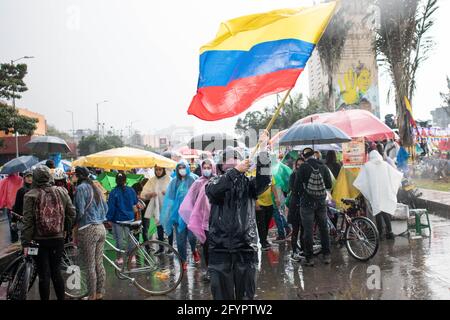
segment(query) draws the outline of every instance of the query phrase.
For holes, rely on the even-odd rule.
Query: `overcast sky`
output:
[[[134,122],[133,127],[144,133],[151,133],[174,124],[193,126],[199,131],[233,131],[237,117],[216,122],[206,122],[187,115],[186,111],[196,90],[198,71],[198,54],[200,46],[214,38],[221,21],[243,15],[281,8],[314,4],[313,0],[229,0],[225,1],[205,0],[77,0],[0,0],[0,61],[5,62],[26,55],[34,55],[35,59],[27,61],[30,70],[25,80],[29,88],[17,105],[45,115],[48,122],[63,130],[71,130],[71,116],[66,110],[74,110],[76,128],[96,128],[96,102],[106,100],[111,101],[100,106],[100,121],[120,130]],[[417,91],[413,104],[416,118],[423,119],[431,118],[429,112],[441,104],[439,93],[446,90],[446,75],[450,75],[450,44],[449,40],[450,20],[450,0],[441,0],[432,33],[437,44],[430,58],[418,73]],[[387,105],[386,94],[389,87],[389,78],[381,72],[380,77],[380,92],[381,114],[394,112],[393,104]],[[298,81],[295,90],[308,95],[308,74],[306,69]],[[257,110],[275,102],[274,97],[268,97],[248,110]]]

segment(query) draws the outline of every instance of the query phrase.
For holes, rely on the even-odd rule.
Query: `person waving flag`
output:
[[[299,76],[303,70],[314,48],[327,26],[336,8],[336,2],[330,2],[311,7],[292,9],[283,9],[240,17],[222,23],[215,39],[200,49],[200,70],[197,93],[191,103],[187,113],[204,120],[211,121],[219,120],[237,115],[249,108],[255,101],[265,96],[293,88]]]

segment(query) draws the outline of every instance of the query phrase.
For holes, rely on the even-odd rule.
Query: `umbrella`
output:
[[[0,174],[5,174],[20,173],[32,168],[35,165],[39,163],[39,159],[33,156],[22,156],[17,158],[16,158],[6,163],[2,168],[0,172]]]
[[[370,112],[365,110],[354,109],[356,110],[345,110],[332,113],[327,113],[315,114],[304,118],[297,121],[294,125],[314,122],[315,123],[323,123],[332,125],[340,129],[348,135],[353,138],[363,137],[367,140],[372,141],[378,141],[386,139],[394,139],[395,137],[394,131]]]
[[[72,163],[72,167],[78,167],[76,166],[85,167],[90,167],[90,166],[85,156],[81,156],[83,157],[80,157],[74,161]]]
[[[182,157],[187,158],[197,158],[200,156],[200,152],[198,150],[194,149],[190,149],[190,148],[186,146],[182,146],[182,147],[176,150]]]
[[[72,167],[72,163],[70,161],[66,160],[61,160],[58,167],[66,172],[70,171],[70,170]],[[33,169],[38,166],[45,165],[47,161],[48,160],[44,160],[34,165],[32,168]]]
[[[224,133],[207,133],[193,137],[187,144],[188,148],[207,151],[224,150],[228,146],[234,147],[238,147],[238,143],[237,139],[231,136]]]
[[[116,188],[116,181],[115,181],[117,173],[111,172],[104,172],[97,177],[97,181],[101,184],[106,191],[111,192],[111,191],[115,186]],[[144,179],[144,175],[136,174],[128,174],[126,175],[127,179],[127,186],[133,187],[132,186],[136,183],[141,181]]]
[[[156,166],[167,168],[175,168],[176,162],[161,155],[148,151],[127,147],[120,148],[116,148],[100,152],[86,156],[86,166],[94,167],[98,168],[116,170],[127,170],[145,168],[150,168]],[[75,161],[73,165],[78,164]]]
[[[348,142],[352,140],[350,137],[341,130],[331,125],[319,123],[310,123],[297,125],[292,126],[280,141],[280,145],[304,145],[309,144],[313,145],[318,144],[322,144],[339,143]]]
[[[293,150],[299,151],[304,149],[307,148],[313,148],[317,151],[331,151],[329,150],[336,151],[342,151],[342,145],[340,144],[325,144],[321,145],[318,145],[313,147],[312,145],[298,145],[293,147]]]
[[[36,153],[65,153],[70,152],[70,149],[66,142],[62,139],[57,137],[47,136],[43,136],[41,137],[35,137],[30,140],[26,145],[32,151]]]

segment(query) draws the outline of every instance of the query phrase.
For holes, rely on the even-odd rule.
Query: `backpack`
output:
[[[56,186],[51,188],[47,188],[39,191],[39,195],[37,199],[36,210],[36,227],[37,235],[41,237],[50,237],[59,235],[64,232],[64,222],[65,212],[62,201],[61,197],[57,191]]]
[[[308,195],[312,198],[317,200],[321,200],[326,199],[327,193],[326,194],[326,189],[324,181],[319,169],[314,169],[310,164],[309,166],[311,167],[312,171],[309,179],[305,187],[305,190]]]

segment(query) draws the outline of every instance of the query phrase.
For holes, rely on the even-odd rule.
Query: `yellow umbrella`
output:
[[[86,156],[86,162],[85,166],[95,167],[104,169],[127,170],[141,168],[150,168],[155,166],[155,165],[166,168],[175,168],[177,162],[152,152],[128,147],[122,147],[108,150]]]
[[[78,166],[83,166],[85,167],[90,166],[85,156],[81,156],[83,157],[80,157],[74,161],[72,163],[72,167],[74,168]]]

